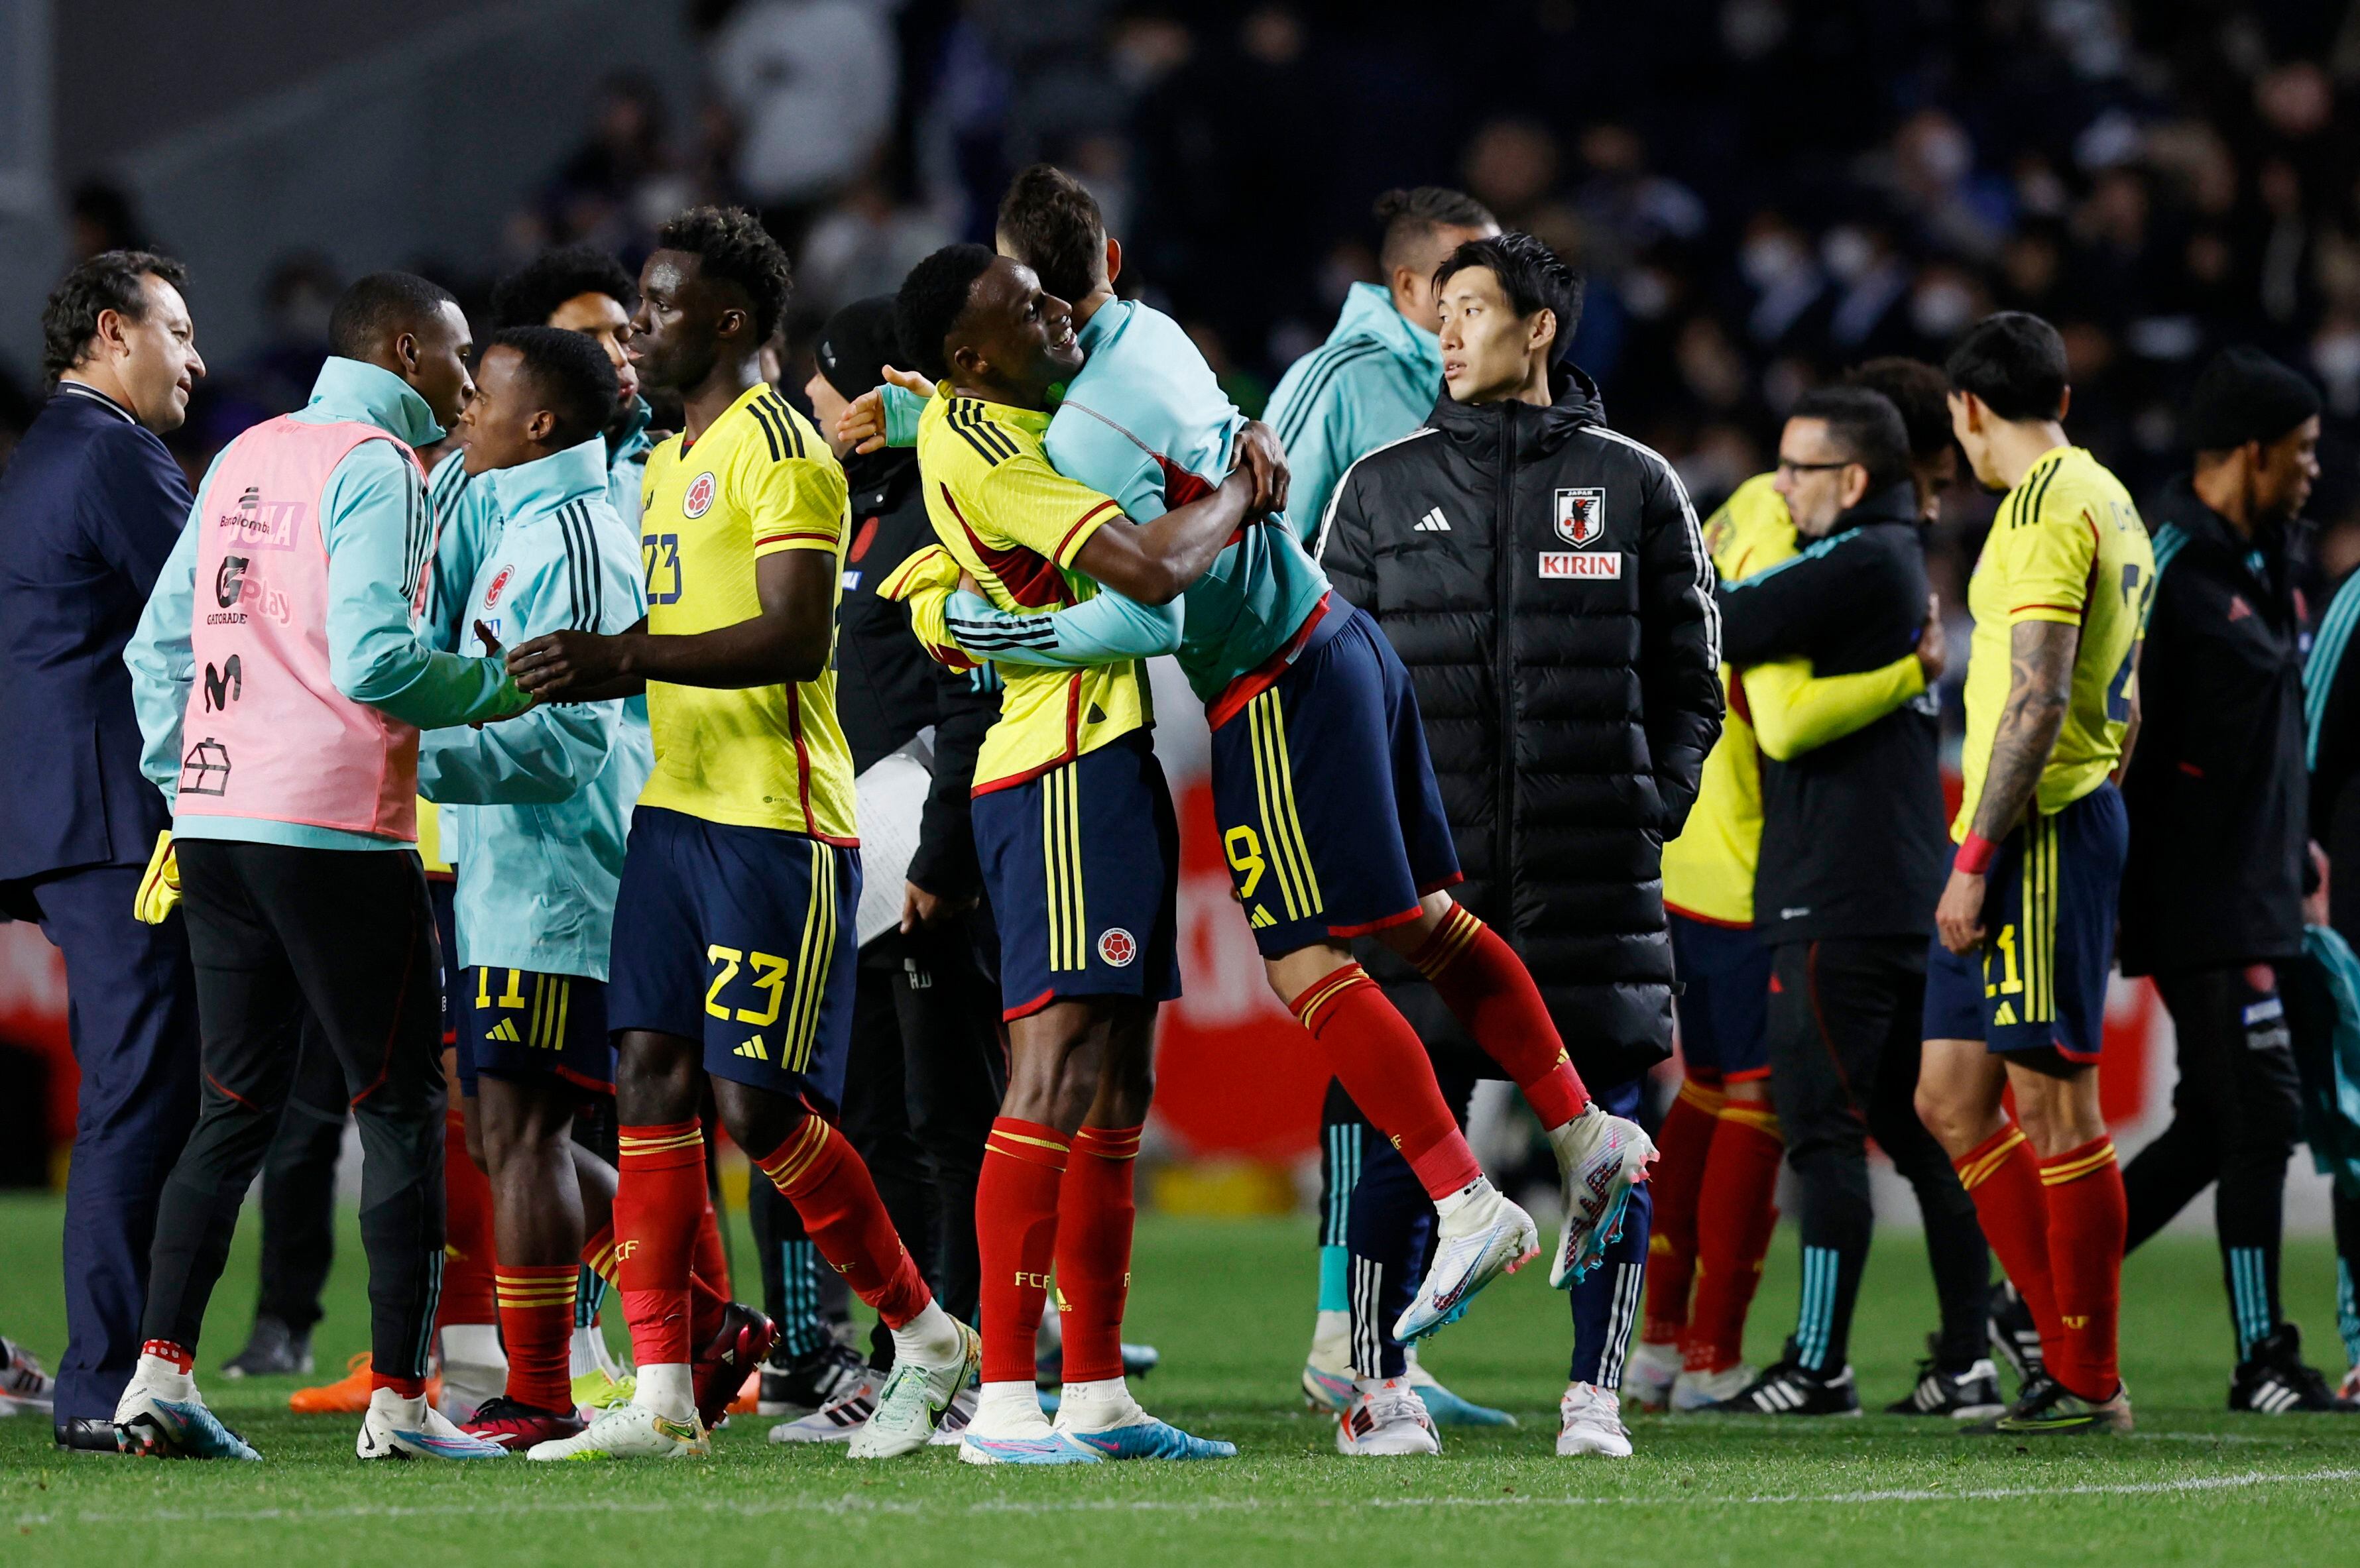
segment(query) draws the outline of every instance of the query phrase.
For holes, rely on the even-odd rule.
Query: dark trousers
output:
[[[2206,1187],[2215,1183],[2216,1226],[2240,1360],[2279,1323],[2278,1270],[2286,1167],[2298,1134],[2300,1089],[2286,1018],[2269,965],[2239,966],[2157,975],[2156,985],[2174,1021],[2180,1077],[2173,1092],[2173,1120],[2123,1171],[2128,1206],[2127,1251],[2154,1235]]]
[[[301,1032],[299,1062],[279,1126],[264,1160],[261,1188],[261,1241],[257,1315],[275,1318],[298,1334],[310,1331],[322,1317],[322,1297],[334,1254],[335,1176],[349,1105],[344,1071],[323,1030],[306,1015]]]
[[[1946,1370],[1962,1370],[1983,1356],[1990,1257],[1972,1203],[1943,1149],[1920,1122],[1913,1106],[1920,1057],[1927,942],[1924,935],[1830,938],[1776,945],[1767,1023],[1772,1094],[1800,1191],[1798,1219],[1803,1250],[1803,1294],[1793,1354],[1808,1368],[1834,1375],[1847,1364],[1849,1331],[1874,1225],[1865,1146],[1872,1136],[1912,1186],[1920,1208],[1942,1318],[1935,1358]]]
[[[54,1391],[56,1421],[110,1418],[138,1357],[159,1193],[196,1118],[199,1083],[197,994],[181,920],[148,927],[132,915],[140,866],[104,866],[62,873],[28,889],[45,935],[63,954],[68,977],[70,1037],[81,1076],[63,1234],[63,1279],[69,1338]]]
[[[985,1144],[1005,1087],[1005,1062],[997,1030],[998,992],[975,962],[964,920],[952,920],[933,931],[883,935],[861,951],[843,1108],[842,1129],[869,1169],[891,1218],[937,1299],[953,1316],[972,1323],[978,1312],[980,1273],[974,1221],[975,1195]],[[793,1207],[765,1182],[756,1182],[750,1205],[757,1214],[766,1301],[796,1353],[816,1348],[814,1255]],[[871,1353],[880,1367],[890,1363],[890,1337],[880,1328]]]
[[[369,1267],[372,1363],[382,1376],[424,1377],[444,1245],[442,1163],[445,1093],[439,1058],[442,1030],[439,944],[420,861],[414,852],[330,850],[186,839],[178,848],[190,944],[196,975],[205,1082],[200,1119],[163,1191],[146,1317],[146,1336],[193,1347],[229,1247],[241,1203],[279,1126],[299,1064],[305,1014],[316,1018],[338,1062],[361,1134],[364,1161],[360,1226]]]

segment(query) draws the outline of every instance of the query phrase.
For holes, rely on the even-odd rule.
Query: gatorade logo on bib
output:
[[[1101,961],[1112,967],[1124,967],[1132,963],[1137,955],[1136,942],[1131,933],[1121,928],[1109,928],[1098,938],[1097,950]]]
[[[698,518],[705,515],[714,502],[716,487],[716,475],[709,471],[700,474],[691,483],[683,497],[683,509],[686,517]]]

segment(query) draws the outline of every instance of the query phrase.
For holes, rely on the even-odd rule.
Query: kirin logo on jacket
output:
[[[1603,487],[1567,487],[1555,490],[1554,528],[1559,539],[1578,548],[1586,547],[1603,536]]]
[[[217,525],[231,548],[269,550],[291,550],[309,507],[298,501],[268,501],[261,496],[258,487],[250,486],[240,495],[235,510],[219,516]]]

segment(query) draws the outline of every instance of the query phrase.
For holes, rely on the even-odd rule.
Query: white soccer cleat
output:
[[[978,1392],[974,1387],[961,1389],[937,1422],[935,1431],[929,1441],[929,1446],[957,1448],[966,1427],[974,1419],[979,1401]]]
[[[1349,1312],[1327,1309],[1317,1313],[1314,1336],[1300,1381],[1306,1405],[1312,1410],[1338,1414],[1349,1406],[1355,1395],[1349,1345]]]
[[[705,1458],[710,1455],[710,1440],[693,1410],[685,1420],[673,1420],[634,1403],[606,1410],[585,1432],[573,1437],[538,1443],[527,1453],[528,1459],[541,1462]]]
[[[152,1456],[257,1461],[261,1455],[207,1409],[191,1377],[158,1357],[143,1354],[112,1418],[121,1452]]]
[[[1750,1386],[1759,1375],[1758,1369],[1742,1361],[1716,1371],[1680,1371],[1670,1391],[1669,1410],[1675,1413],[1691,1413],[1732,1399]]]
[[[1502,1273],[1513,1272],[1538,1253],[1538,1231],[1530,1215],[1480,1178],[1445,1213],[1438,1213],[1432,1264],[1416,1295],[1393,1324],[1393,1337],[1405,1345],[1431,1334],[1461,1318],[1475,1295]]]
[[[1571,1383],[1560,1400],[1561,1428],[1556,1443],[1559,1456],[1596,1455],[1628,1458],[1633,1451],[1629,1436],[1620,1418],[1619,1400],[1615,1392],[1585,1383]]]
[[[1623,1391],[1635,1410],[1658,1413],[1669,1408],[1677,1383],[1683,1371],[1682,1354],[1677,1345],[1643,1342],[1630,1355],[1623,1373]]]
[[[865,1424],[876,1410],[881,1381],[872,1374],[864,1375],[818,1410],[807,1415],[772,1426],[768,1432],[768,1441],[777,1443],[796,1443],[848,1442]]]
[[[979,1371],[982,1341],[974,1328],[959,1323],[960,1354],[956,1360],[927,1365],[901,1355],[885,1383],[873,1413],[850,1438],[848,1454],[854,1459],[890,1459],[928,1446],[941,1418]]]
[[[1430,1413],[1405,1377],[1362,1380],[1356,1385],[1353,1402],[1338,1416],[1336,1444],[1338,1454],[1349,1456],[1432,1456],[1440,1454],[1440,1441]]]
[[[465,1432],[438,1411],[422,1397],[405,1399],[389,1388],[375,1388],[355,1443],[356,1458],[366,1461],[427,1458],[462,1461],[504,1458],[508,1449]]]
[[[1602,1263],[1607,1247],[1620,1236],[1631,1188],[1648,1179],[1647,1166],[1657,1157],[1654,1144],[1635,1123],[1609,1114],[1594,1101],[1580,1115],[1546,1133],[1560,1165],[1565,1211],[1564,1226],[1551,1267],[1550,1285],[1566,1289]]]

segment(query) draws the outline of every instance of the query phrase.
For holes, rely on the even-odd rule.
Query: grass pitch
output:
[[[1955,1436],[1946,1424],[1883,1416],[1811,1422],[1685,1417],[1634,1420],[1634,1460],[1557,1460],[1552,1446],[1569,1331],[1563,1300],[1529,1273],[1495,1285],[1466,1322],[1433,1341],[1427,1364],[1463,1395],[1516,1411],[1518,1431],[1447,1430],[1439,1460],[1346,1461],[1334,1454],[1329,1421],[1304,1412],[1294,1385],[1308,1331],[1314,1271],[1309,1222],[1142,1221],[1129,1336],[1159,1344],[1166,1360],[1139,1390],[1157,1414],[1240,1444],[1237,1461],[1032,1472],[967,1468],[943,1451],[869,1469],[828,1450],[773,1448],[748,1417],[717,1437],[712,1464],[600,1467],[496,1464],[361,1467],[351,1456],[355,1421],[288,1415],[285,1381],[230,1383],[213,1372],[242,1343],[252,1303],[254,1216],[249,1213],[200,1356],[207,1398],[268,1456],[261,1465],[172,1464],[55,1454],[37,1417],[0,1421],[0,1564],[148,1561],[181,1565],[468,1562],[512,1566],[606,1560],[705,1563],[1186,1563],[1195,1565],[1407,1561],[1622,1563],[2350,1563],[2360,1558],[2360,1417],[2227,1415],[2228,1331],[2215,1252],[2208,1241],[2168,1236],[2133,1258],[2125,1279],[2125,1358],[2141,1429],[2135,1438],[2034,1447]],[[1883,1236],[1867,1277],[1853,1353],[1864,1397],[1878,1405],[1905,1392],[1934,1308],[1916,1236]],[[53,1362],[61,1345],[56,1201],[0,1200],[0,1324]],[[2285,1294],[2319,1364],[2342,1367],[2333,1330],[2333,1259],[2323,1241],[2289,1247]],[[360,1251],[348,1216],[318,1351],[323,1374],[363,1345]],[[1753,1357],[1773,1356],[1795,1312],[1795,1243],[1782,1232],[1754,1320]]]

